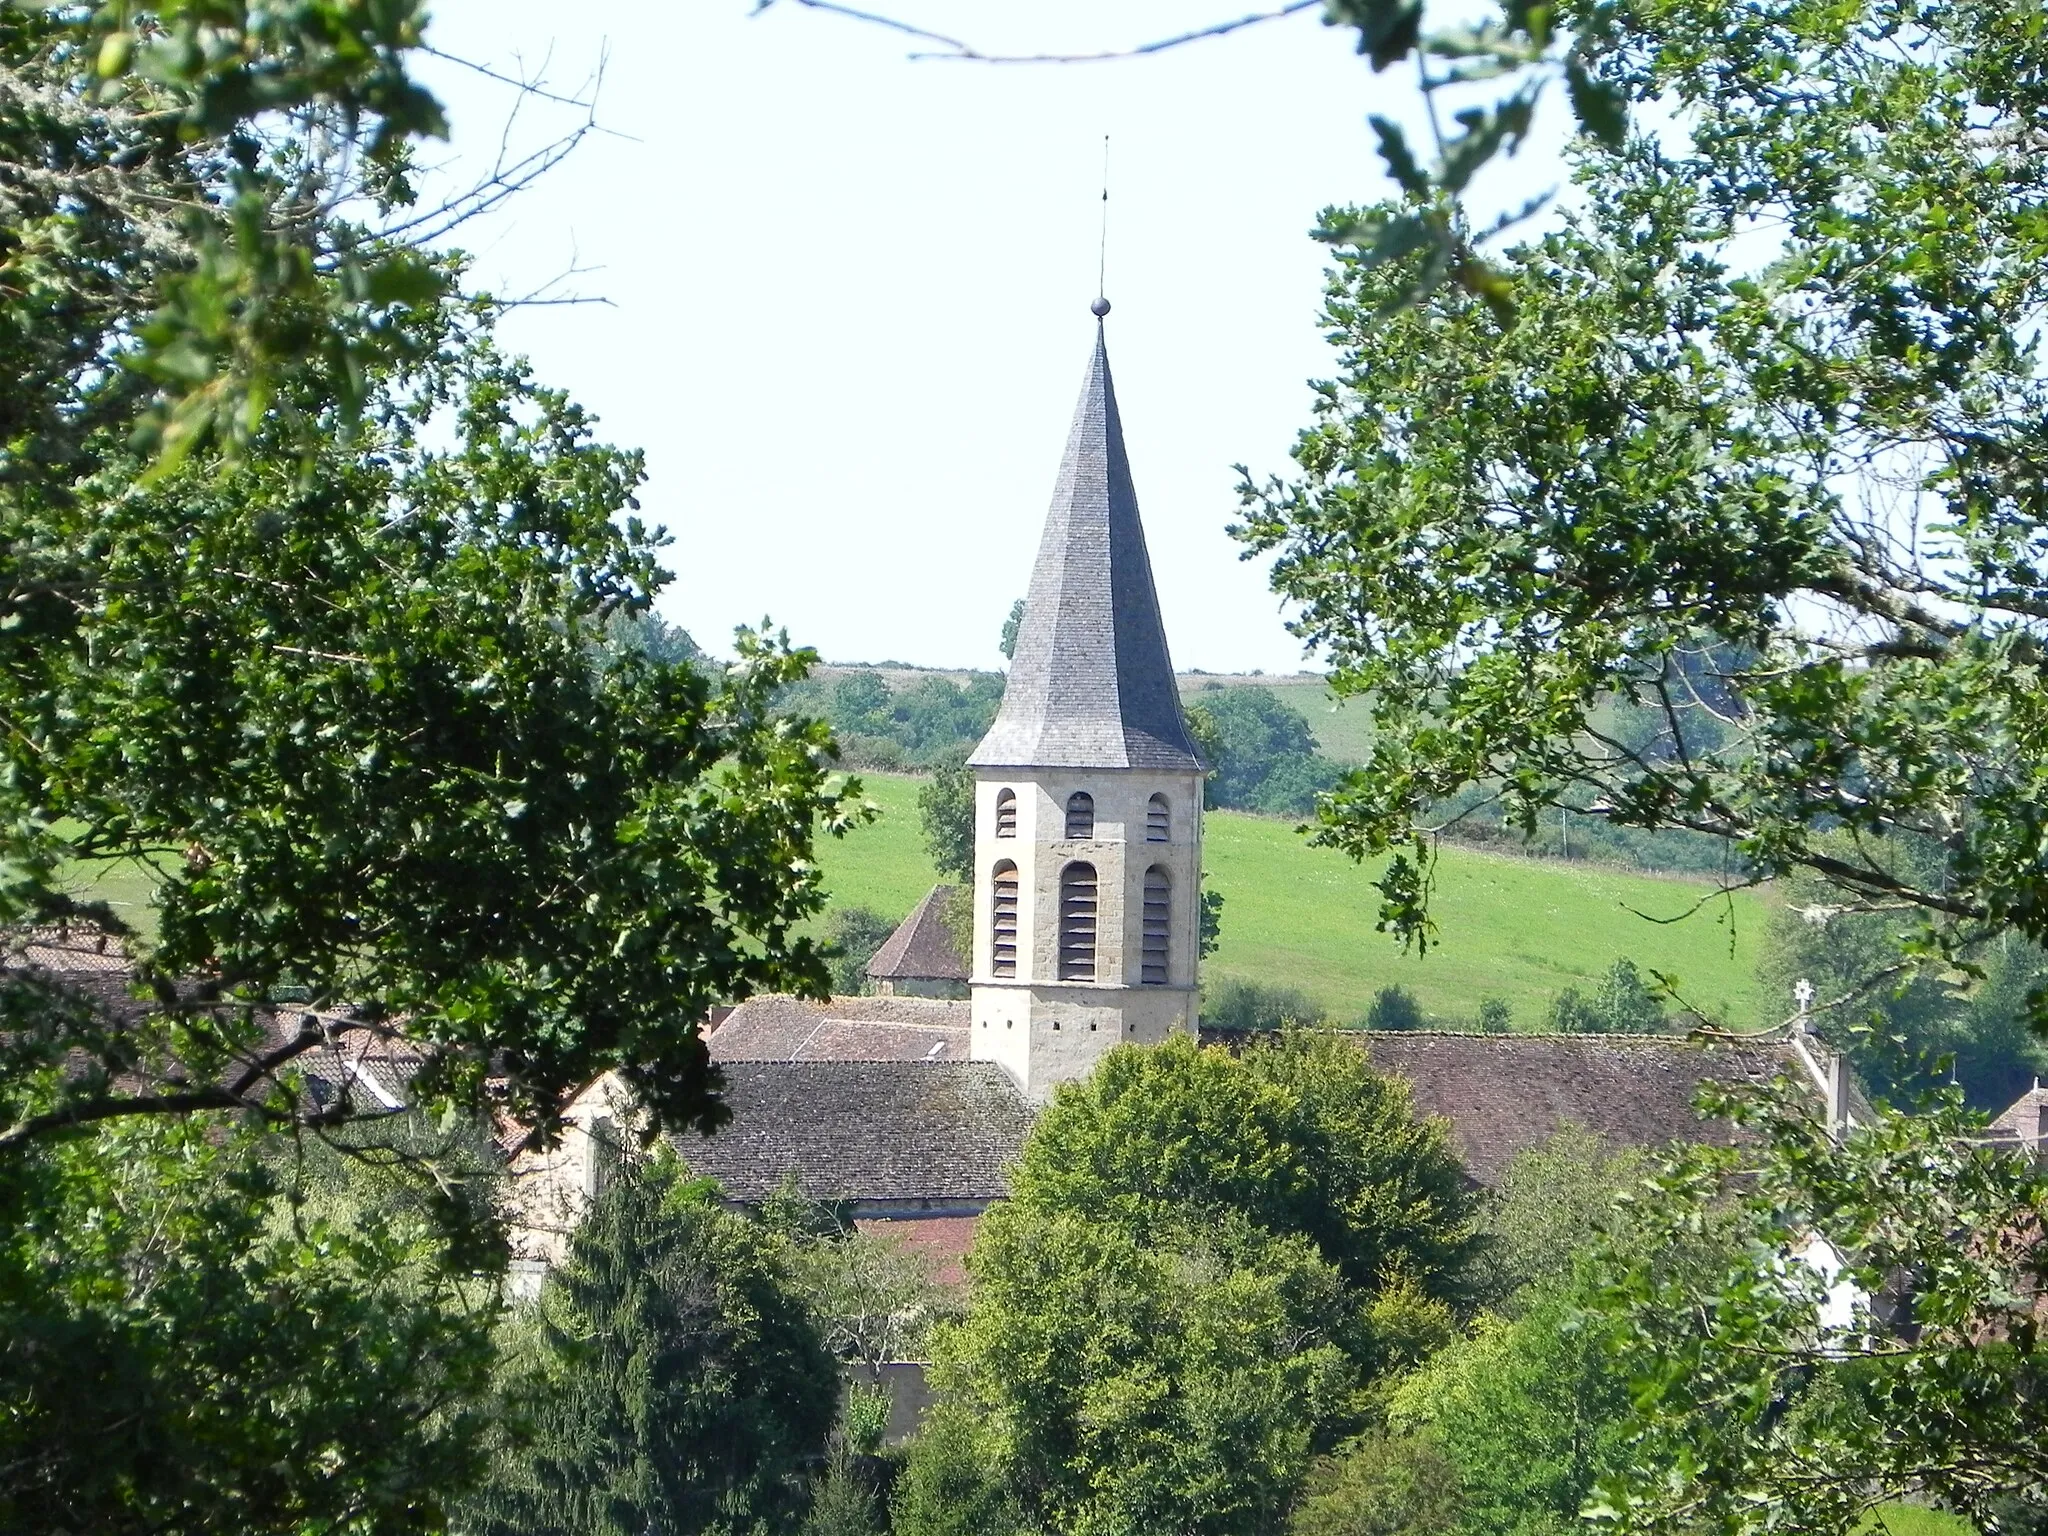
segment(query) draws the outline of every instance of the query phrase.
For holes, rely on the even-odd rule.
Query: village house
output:
[[[875,953],[864,971],[874,995],[965,999],[969,994],[969,966],[963,955],[963,936],[956,933],[948,916],[957,888],[941,883],[925,896]]]

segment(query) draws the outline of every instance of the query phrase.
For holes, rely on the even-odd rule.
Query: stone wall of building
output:
[[[1043,1097],[1054,1082],[1083,1076],[1102,1054],[1121,1041],[1156,1043],[1174,1029],[1192,1029],[1197,1021],[1196,975],[1200,924],[1201,780],[1195,775],[1129,769],[979,769],[976,800],[977,850],[971,1051],[976,1059],[997,1061],[1033,1095]],[[1095,867],[1097,884],[1096,974],[1092,981],[1061,980],[1059,973],[1061,882],[1067,867],[1080,860]],[[1163,985],[1142,983],[1143,905],[1147,873],[1162,868],[1170,879],[1167,979]],[[1017,865],[1019,894],[1017,975],[1001,978],[994,971],[995,870],[1005,861]],[[1092,835],[1067,838],[1067,801],[1076,791],[1090,795],[1095,805]],[[1149,814],[1155,794],[1164,798],[1169,816],[1166,841],[1148,840]],[[1016,796],[1014,835],[998,836],[999,800],[1005,790]]]

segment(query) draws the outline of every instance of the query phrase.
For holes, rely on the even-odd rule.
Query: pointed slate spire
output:
[[[1136,768],[1175,772],[1201,772],[1203,764],[1185,725],[1152,577],[1100,326],[1034,568],[1005,696],[996,720],[969,762],[980,767]]]

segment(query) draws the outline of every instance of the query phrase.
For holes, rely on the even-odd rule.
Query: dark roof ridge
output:
[[[1677,1046],[1721,1046],[1766,1044],[1789,1045],[1789,1036],[1778,1028],[1747,1034],[1691,1032],[1683,1035],[1592,1031],[1492,1031],[1445,1029],[1380,1029],[1339,1027],[1334,1032],[1344,1036],[1371,1039],[1417,1039],[1438,1038],[1512,1041],[1589,1041]],[[1201,1027],[1206,1034],[1237,1037],[1280,1033],[1277,1029],[1239,1030],[1205,1024]]]
[[[813,1068],[829,1071],[850,1066],[884,1066],[909,1070],[931,1071],[945,1069],[986,1069],[1002,1074],[1004,1081],[1010,1081],[1009,1076],[999,1064],[985,1060],[936,1058],[928,1060],[893,1057],[861,1058],[837,1056],[814,1058],[795,1058],[737,1059],[720,1063],[721,1067],[744,1066],[774,1066],[778,1068]]]
[[[1576,1040],[1676,1046],[1695,1045],[1787,1044],[1784,1035],[1768,1031],[1753,1034],[1701,1033],[1676,1034],[1593,1031],[1514,1031],[1502,1032],[1471,1030],[1387,1030],[1359,1029],[1344,1032],[1375,1038],[1423,1037],[1472,1038],[1506,1040]]]

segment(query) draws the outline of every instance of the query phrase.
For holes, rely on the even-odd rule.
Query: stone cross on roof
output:
[[[1005,696],[997,719],[969,761],[977,767],[1085,767],[1200,772],[1203,765],[1183,719],[1130,472],[1103,337],[1099,329],[1032,575]]]

